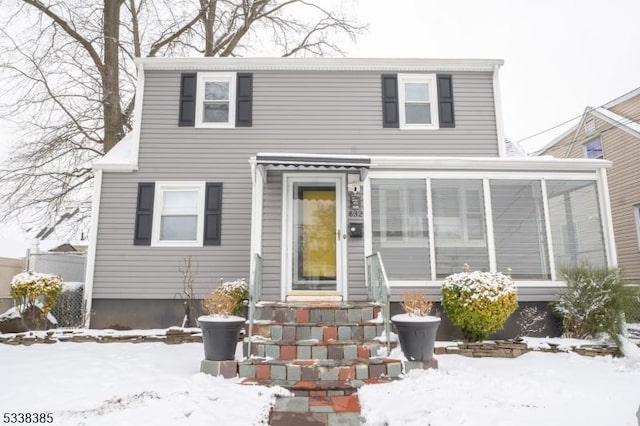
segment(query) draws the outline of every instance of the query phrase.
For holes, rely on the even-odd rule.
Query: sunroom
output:
[[[521,301],[551,301],[563,286],[561,267],[585,260],[596,266],[615,266],[616,258],[607,187],[606,170],[611,163],[601,160],[562,160],[551,158],[503,158],[344,156],[297,154],[258,154],[250,160],[253,172],[252,265],[260,264],[263,300],[367,300],[364,257],[380,252],[392,292],[392,300],[408,289],[422,288],[437,300],[443,278],[468,266],[473,270],[509,272],[515,280]]]

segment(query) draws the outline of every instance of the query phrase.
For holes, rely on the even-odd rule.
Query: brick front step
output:
[[[242,379],[240,383],[244,385],[279,386],[289,390],[296,396],[309,397],[325,397],[342,396],[355,394],[360,387],[370,384],[389,383],[395,378],[383,377],[378,378],[371,378],[360,380],[323,380],[311,381],[301,380],[297,381],[293,380],[280,380],[266,379],[246,378]]]
[[[341,341],[331,340],[327,342],[310,339],[291,342],[268,340],[252,341],[251,346],[251,355],[264,358],[270,358],[278,360],[290,360],[297,359],[306,360],[317,359],[321,360],[330,359],[340,360],[345,359],[367,358],[379,356],[379,351],[384,345],[376,341],[348,340]],[[245,338],[244,352],[244,356],[248,358],[248,342]]]
[[[274,341],[291,342],[307,340],[315,340],[319,342],[361,340],[371,340],[377,336],[383,335],[385,325],[373,323],[359,323],[337,322],[330,323],[316,322],[305,322],[301,323],[289,322],[278,322],[261,320],[253,325],[252,336],[258,336],[262,338]]]
[[[329,324],[338,323],[362,323],[375,319],[380,311],[380,307],[368,302],[358,303],[323,303],[319,304],[301,303],[261,302],[260,306],[256,307],[256,313],[255,320],[261,320],[272,321],[278,323],[325,323]]]
[[[384,358],[329,360],[292,360],[288,361],[263,359],[256,358],[238,362],[238,372],[240,377],[262,380],[273,380],[293,382],[306,382],[323,381],[334,382],[338,381],[345,382],[355,380],[363,381],[367,379],[384,377],[397,378],[402,372],[402,361],[395,359]]]
[[[286,397],[278,398],[274,407],[269,416],[269,424],[272,426],[349,426],[357,426],[362,424],[362,419],[360,419],[360,405],[357,395],[351,395],[349,396],[317,397]]]

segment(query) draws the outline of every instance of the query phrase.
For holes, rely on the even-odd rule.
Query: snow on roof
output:
[[[506,147],[507,157],[526,157],[527,155],[523,148],[518,143],[514,141],[506,140]]]
[[[93,166],[95,170],[131,170],[136,167],[137,159],[133,158],[133,134],[129,133],[124,137],[106,154],[98,160],[94,161]]]

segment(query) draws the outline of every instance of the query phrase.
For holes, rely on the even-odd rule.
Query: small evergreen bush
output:
[[[554,311],[562,317],[564,335],[568,337],[583,338],[594,338],[603,333],[607,333],[615,339],[624,330],[624,313],[635,302],[637,295],[634,289],[625,285],[618,268],[596,267],[592,266],[586,262],[573,266],[566,266],[561,269],[562,274],[566,283],[566,289],[554,306]]]
[[[37,328],[46,323],[48,315],[55,305],[58,297],[63,288],[62,281],[59,276],[26,271],[12,277],[10,294],[18,308],[21,315],[28,311],[33,313],[37,307],[41,312],[40,318],[35,317],[31,319]]]
[[[452,323],[463,332],[465,339],[472,341],[481,341],[497,330],[502,328],[507,319],[516,310],[518,301],[516,291],[513,281],[509,276],[498,273],[494,273],[475,271],[471,272],[467,271],[451,275],[445,278],[442,288],[442,306]]]

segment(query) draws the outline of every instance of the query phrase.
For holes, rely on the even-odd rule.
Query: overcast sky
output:
[[[496,58],[506,60],[501,72],[501,83],[505,134],[510,140],[519,141],[581,114],[586,106],[597,106],[640,86],[640,0],[528,0],[455,0],[439,1],[417,0],[358,0],[357,15],[361,21],[369,24],[369,30],[354,45],[346,45],[347,55],[358,57]],[[567,126],[523,142],[523,147],[530,151],[549,141]],[[4,125],[0,125],[0,160],[7,159],[7,146],[12,142],[11,134]],[[22,236],[15,228],[0,224],[0,241],[17,240]],[[0,256],[8,255],[0,243]]]

